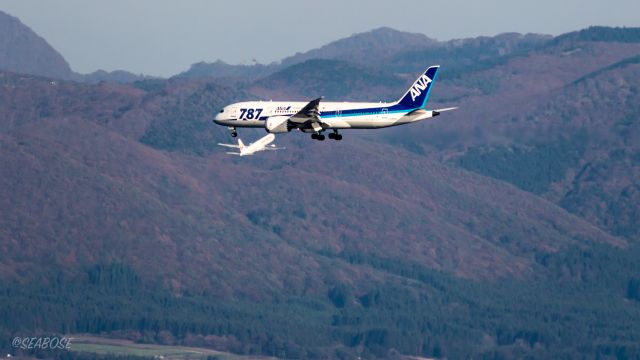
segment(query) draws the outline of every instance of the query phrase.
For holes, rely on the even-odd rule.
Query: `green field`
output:
[[[266,357],[244,356],[227,353],[204,348],[142,344],[135,343],[127,340],[109,339],[94,337],[88,337],[81,336],[74,337],[71,346],[71,352],[98,354],[103,355],[131,356],[161,358],[164,359],[186,359],[195,360],[204,359],[237,360],[260,359],[270,359]]]

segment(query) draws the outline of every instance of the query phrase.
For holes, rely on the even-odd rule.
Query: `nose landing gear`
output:
[[[235,127],[228,127],[228,128],[230,132],[232,137],[234,137],[234,138],[238,136],[237,131]]]

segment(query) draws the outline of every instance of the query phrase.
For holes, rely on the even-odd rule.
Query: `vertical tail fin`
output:
[[[238,145],[240,150],[242,150],[245,146],[244,144],[240,138],[238,138]]]
[[[418,78],[397,103],[404,108],[413,109],[424,108],[428,99],[432,87],[439,69],[440,65],[436,65],[430,67]]]

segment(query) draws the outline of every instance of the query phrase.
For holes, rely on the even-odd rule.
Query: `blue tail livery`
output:
[[[397,102],[401,107],[409,109],[418,109],[425,108],[430,92],[440,67],[439,64],[428,68],[413,84],[407,91],[401,99]]]

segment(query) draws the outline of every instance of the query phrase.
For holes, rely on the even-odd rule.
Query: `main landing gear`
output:
[[[332,132],[334,133],[329,133],[328,135],[329,139],[332,139],[338,141],[342,140],[343,136],[336,131]]]
[[[231,136],[234,137],[234,138],[238,136],[237,131],[235,127],[228,127],[229,131],[231,132]]]
[[[342,140],[342,135],[338,133],[337,129],[332,131],[334,132],[328,134],[328,138],[331,139],[338,141]],[[312,133],[311,138],[315,140],[324,141],[325,139],[325,135],[318,133]]]

